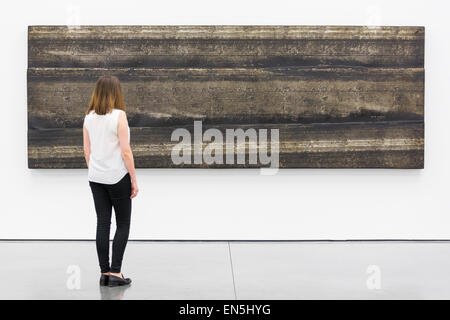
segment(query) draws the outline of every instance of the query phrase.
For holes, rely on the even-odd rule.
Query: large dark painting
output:
[[[348,168],[424,168],[424,27],[294,26],[30,26],[28,32],[28,163],[30,168],[85,168],[82,144],[82,127],[84,115],[97,78],[102,75],[115,75],[121,80],[131,132],[131,140],[137,167],[213,167]]]

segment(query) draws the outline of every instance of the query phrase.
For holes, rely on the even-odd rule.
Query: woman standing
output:
[[[131,284],[131,279],[122,277],[121,269],[122,261],[129,234],[132,200],[138,193],[133,155],[130,146],[130,139],[129,130],[121,88],[119,80],[113,76],[102,76],[97,81],[84,121],[83,130],[84,154],[88,169],[88,177],[93,196],[97,217],[96,246],[101,272],[100,285],[117,286]],[[114,208],[117,227],[112,246],[112,255],[111,266],[109,260],[109,243],[112,208]]]

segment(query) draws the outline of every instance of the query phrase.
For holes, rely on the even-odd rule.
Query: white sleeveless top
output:
[[[91,146],[88,173],[88,177],[89,181],[105,184],[114,184],[120,181],[128,172],[124,163],[118,136],[118,121],[119,115],[124,110],[113,109],[112,112],[104,115],[99,115],[92,111],[84,118],[84,125],[88,132]],[[130,141],[130,131],[128,127],[128,138]]]

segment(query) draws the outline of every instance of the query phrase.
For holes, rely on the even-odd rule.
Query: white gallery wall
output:
[[[137,171],[140,194],[133,203],[131,239],[450,239],[450,5],[445,1],[343,1],[242,1],[133,1],[27,1],[3,2],[0,14],[2,51],[0,49],[1,126],[0,239],[94,239],[96,217],[87,178],[87,170],[31,170],[27,168],[27,107],[26,92],[27,48],[27,26],[76,24],[91,25],[162,25],[185,24],[208,25],[409,25],[426,27],[425,79],[425,170],[310,169],[282,170],[271,176],[260,175],[259,170],[141,169]]]

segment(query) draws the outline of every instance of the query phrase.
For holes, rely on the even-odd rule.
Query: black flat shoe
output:
[[[109,282],[109,275],[106,275],[102,274],[100,278],[99,284],[101,285],[99,286],[107,286]]]
[[[110,274],[109,279],[108,286],[111,287],[128,285],[132,282],[130,278],[123,278],[111,275]]]

